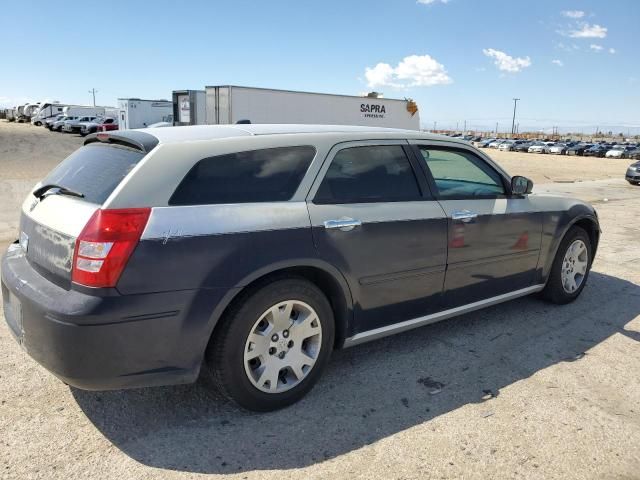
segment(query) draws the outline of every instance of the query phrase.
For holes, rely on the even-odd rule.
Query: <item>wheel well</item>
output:
[[[574,223],[574,225],[582,228],[588,233],[589,237],[591,243],[592,251],[595,252],[597,248],[599,240],[599,230],[597,224],[591,219],[587,218],[583,218]]]
[[[268,273],[254,280],[248,284],[234,297],[221,314],[211,336],[213,338],[227,313],[231,309],[238,303],[243,301],[254,291],[269,283],[283,278],[300,277],[316,285],[326,296],[330,303],[335,318],[335,335],[334,348],[341,348],[347,335],[351,309],[344,292],[338,281],[329,273],[317,267],[300,266],[285,268]]]

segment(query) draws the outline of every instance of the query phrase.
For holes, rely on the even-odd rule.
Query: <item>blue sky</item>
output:
[[[522,128],[549,128],[554,125],[588,129],[594,126],[640,129],[640,63],[638,59],[640,23],[640,1],[490,0],[401,0],[249,1],[156,1],[60,2],[27,0],[2,2],[3,37],[0,47],[0,105],[52,97],[63,102],[90,103],[89,88],[96,87],[98,104],[114,104],[117,97],[170,98],[172,90],[222,84],[232,84],[358,95],[374,89],[391,98],[413,97],[419,104],[423,126],[455,127],[456,122],[475,128],[493,128],[496,121],[510,125],[514,95],[520,98],[518,117]]]

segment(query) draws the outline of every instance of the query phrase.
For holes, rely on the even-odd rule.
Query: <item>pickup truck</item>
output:
[[[109,128],[109,130],[117,130],[118,125],[116,119],[109,117],[99,118],[93,121],[80,123],[80,135],[84,137],[89,134],[97,132],[101,126],[108,126],[112,127],[115,126],[115,128]]]
[[[69,133],[79,132],[81,128],[81,123],[86,122],[92,122],[97,120],[98,116],[81,116],[83,117],[78,117],[74,120],[67,120],[63,123],[62,127],[62,131]]]

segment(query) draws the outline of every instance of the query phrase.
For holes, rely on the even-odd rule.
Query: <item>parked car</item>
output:
[[[62,131],[68,133],[79,132],[81,128],[81,124],[85,122],[94,122],[99,118],[96,116],[82,116],[72,120],[65,120],[62,126]]]
[[[47,119],[42,122],[42,126],[46,128],[51,129],[52,125],[56,122],[62,120],[63,120],[67,117],[63,114],[60,114],[52,118]]]
[[[635,185],[640,185],[640,162],[635,162],[629,166],[626,172],[625,178],[630,184]]]
[[[491,148],[498,149],[500,145],[506,141],[505,139],[497,139],[489,144],[488,147]]]
[[[636,148],[628,153],[628,157],[629,159],[640,160],[640,147],[636,147]]]
[[[112,123],[108,123],[102,124],[98,126],[97,132],[103,132],[119,130],[119,124],[118,122],[114,122]]]
[[[529,147],[534,143],[526,141],[522,143],[515,146],[513,150],[517,152],[528,152]]]
[[[355,127],[251,124],[127,130],[95,134],[35,186],[23,204],[18,239],[2,258],[1,275],[5,321],[26,352],[66,383],[84,389],[98,390],[194,382],[203,371],[224,393],[245,408],[265,411],[284,407],[302,398],[319,378],[334,348],[348,347],[537,292],[556,304],[575,301],[585,286],[601,234],[595,209],[585,202],[564,197],[531,193],[533,183],[523,176],[510,176],[487,156],[467,143],[413,131]]]
[[[52,123],[49,127],[51,131],[61,131],[61,130],[63,126],[66,121],[76,120],[80,117],[70,116],[66,116],[66,115],[62,118]]]
[[[98,118],[93,121],[85,122],[81,122],[77,125],[80,127],[80,135],[85,136],[91,133],[97,132],[100,126],[107,125],[111,125],[115,124],[117,128],[117,120],[113,118],[109,117],[103,118]]]
[[[630,152],[634,151],[635,147],[627,145],[615,145],[612,149],[607,151],[605,155],[606,158],[628,158]]]
[[[485,139],[476,144],[477,147],[482,148],[488,148],[490,144],[497,140],[494,138],[487,138],[489,139]]]
[[[601,144],[597,144],[586,150],[583,152],[583,156],[592,157],[604,157],[607,151],[610,150],[610,147],[606,145]]]
[[[567,149],[567,145],[562,143],[557,143],[551,146],[550,145],[549,152],[551,154],[557,154],[562,155],[566,154]]]
[[[534,142],[528,149],[528,153],[539,153],[548,154],[550,150],[550,146],[552,145],[552,142]]]
[[[566,152],[567,155],[574,155],[581,156],[583,155],[585,150],[590,148],[594,145],[590,143],[578,143],[573,146],[568,148]]]
[[[511,151],[515,150],[516,146],[518,146],[524,143],[526,143],[522,140],[506,140],[506,141],[499,145],[498,148],[501,151]]]

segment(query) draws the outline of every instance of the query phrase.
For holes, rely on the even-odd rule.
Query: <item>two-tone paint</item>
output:
[[[225,310],[247,288],[284,272],[305,276],[318,284],[329,297],[337,323],[337,347],[353,345],[538,291],[544,287],[561,238],[577,222],[591,235],[594,253],[600,230],[594,209],[581,201],[545,195],[503,195],[492,199],[439,199],[428,171],[415,148],[422,146],[461,149],[476,155],[499,173],[508,192],[511,178],[488,157],[464,142],[410,131],[322,126],[243,125],[219,127],[185,127],[140,131],[123,131],[86,139],[88,144],[99,140],[130,145],[146,154],[101,206],[70,197],[52,196],[39,201],[30,196],[23,203],[21,229],[29,245],[12,244],[2,261],[2,288],[7,320],[13,332],[30,355],[68,383],[90,390],[191,382],[197,378],[207,344]],[[310,145],[317,153],[292,199],[286,202],[185,206],[169,206],[169,198],[190,168],[203,158],[253,149]],[[415,171],[423,197],[414,201],[335,205],[314,202],[316,192],[334,156],[342,149],[355,146],[401,144]],[[151,207],[151,214],[140,241],[115,288],[92,289],[71,283],[71,265],[75,240],[96,208],[130,208]],[[19,298],[22,323],[17,325],[10,298]]]

